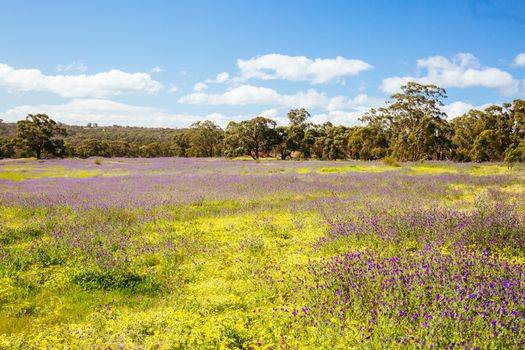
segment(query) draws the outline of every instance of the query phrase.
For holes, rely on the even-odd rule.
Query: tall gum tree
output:
[[[37,159],[41,159],[44,154],[55,155],[59,155],[63,152],[64,144],[63,139],[59,138],[67,135],[66,130],[45,114],[28,114],[28,116],[23,120],[17,122],[17,140],[22,146],[35,155]]]

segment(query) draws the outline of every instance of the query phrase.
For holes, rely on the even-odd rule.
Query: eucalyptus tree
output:
[[[387,103],[387,107],[369,110],[361,120],[368,123],[368,126],[381,129],[387,137],[390,151],[394,157],[400,160],[441,159],[448,157],[452,149],[451,139],[452,131],[446,120],[446,114],[440,109],[443,105],[442,99],[446,98],[446,90],[433,84],[427,85],[411,82],[401,87],[401,92],[391,95],[392,101]]]
[[[67,134],[65,128],[60,125],[45,114],[28,114],[28,116],[23,120],[17,122],[17,141],[23,148],[35,155],[37,159],[41,159],[45,155],[59,155],[63,154],[64,148],[64,143],[63,139]]]
[[[312,151],[315,156],[320,159],[332,160],[343,159],[348,159],[348,141],[350,134],[350,128],[343,126],[334,126],[332,123],[328,122],[315,127],[315,141],[312,147]]]
[[[304,108],[290,110],[287,114],[289,122],[287,126],[280,126],[276,128],[277,138],[275,148],[276,151],[283,160],[294,155],[303,158],[309,158],[311,153],[311,147],[314,141],[307,132],[312,128],[312,124],[307,122],[307,119],[310,118],[310,113]]]
[[[231,121],[226,128],[224,136],[224,149],[225,155],[232,157],[243,155],[248,155],[256,160],[265,155],[270,154],[277,142],[276,123],[274,120],[260,116],[248,120],[237,122]]]
[[[190,145],[188,151],[188,155],[200,157],[210,157],[219,156],[221,153],[222,142],[224,137],[224,131],[217,125],[211,121],[206,120],[202,122],[198,121],[190,126],[189,133],[189,141]]]
[[[381,128],[370,126],[359,126],[361,127],[356,127],[350,130],[350,135],[348,141],[348,156],[353,159],[372,160],[380,159],[386,156],[388,151],[388,142],[386,136]]]
[[[525,101],[521,100],[516,100],[511,103],[506,103],[502,105],[493,105],[488,107],[483,110],[470,110],[465,114],[452,120],[451,124],[454,131],[454,135],[452,139],[455,147],[455,159],[462,161],[501,161],[507,158],[512,154],[516,154],[513,150],[517,148],[521,142],[525,141]]]
[[[289,110],[287,115],[289,120],[288,133],[288,146],[292,153],[297,152],[304,158],[310,158],[310,150],[313,143],[312,139],[308,137],[308,132],[313,125],[307,121],[311,116],[307,110],[303,108]]]

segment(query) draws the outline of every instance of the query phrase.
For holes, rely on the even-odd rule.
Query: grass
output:
[[[317,172],[321,174],[345,173],[350,172],[364,172],[368,173],[373,172],[379,172],[390,171],[396,169],[396,167],[384,166],[368,166],[350,165],[348,166],[343,166],[321,167],[316,169]]]
[[[427,175],[448,174],[454,174],[458,173],[458,169],[452,166],[448,165],[415,165],[410,167],[410,172],[417,175]]]
[[[15,181],[21,181],[44,178],[80,178],[78,179],[100,176],[119,176],[128,175],[130,172],[122,171],[114,171],[108,172],[100,169],[90,170],[85,170],[72,168],[61,166],[42,167],[41,164],[33,165],[27,164],[23,166],[3,166],[0,170],[0,179]]]
[[[103,161],[99,166],[88,160],[72,164],[54,164],[27,161],[6,170],[35,181],[0,187],[0,348],[194,348],[198,349],[287,348],[425,348],[415,341],[437,341],[439,349],[451,344],[424,332],[424,325],[387,312],[395,309],[393,294],[382,294],[378,280],[392,278],[400,283],[412,276],[410,271],[399,278],[351,256],[360,252],[387,269],[391,257],[407,268],[421,261],[439,262],[464,264],[466,255],[481,276],[505,277],[501,271],[514,271],[525,257],[522,238],[525,187],[520,169],[500,173],[502,165],[404,164],[399,169],[381,163],[328,165],[318,162],[263,162],[262,161],[148,160]],[[502,325],[499,338],[484,330],[485,318],[470,326],[482,335],[478,339],[473,332],[462,333],[457,323],[441,317],[441,304],[433,303],[428,311],[434,318],[436,332],[459,345],[463,338],[485,348],[516,347],[523,339]],[[337,296],[346,288],[339,278],[351,273],[353,283],[364,292],[345,290],[363,305],[353,310]],[[406,295],[411,306],[418,309],[422,291],[414,286]],[[73,173],[93,173],[96,166],[97,178],[84,177],[74,184],[64,180]],[[476,253],[491,248],[496,260],[485,265]],[[430,278],[425,283],[444,289],[452,299],[455,290]],[[515,265],[501,270],[490,267],[510,260]],[[372,307],[374,298],[384,300],[385,309]],[[376,324],[369,316],[371,309],[381,312]],[[125,181],[105,175],[129,174]],[[62,190],[76,200],[63,201]],[[361,272],[368,277],[360,281]],[[516,322],[508,316],[506,322]]]
[[[469,170],[469,174],[478,176],[497,175],[506,175],[511,173],[512,172],[507,166],[494,164],[492,165],[485,165],[481,166],[477,165],[472,166]]]

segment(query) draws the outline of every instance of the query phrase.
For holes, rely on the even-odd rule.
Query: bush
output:
[[[16,243],[23,240],[33,239],[43,235],[47,232],[44,227],[36,226],[27,226],[29,227],[8,228],[4,230],[0,231],[0,244],[5,245]]]
[[[401,166],[397,161],[396,159],[390,156],[388,156],[383,158],[383,163],[388,166],[395,167],[399,167]]]
[[[85,290],[114,290],[144,293],[153,293],[158,292],[161,288],[161,284],[149,277],[146,277],[130,271],[110,270],[94,269],[92,270],[86,270],[75,273],[72,278],[73,282]]]

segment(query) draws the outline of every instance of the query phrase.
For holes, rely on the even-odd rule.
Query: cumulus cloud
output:
[[[355,126],[362,123],[358,120],[364,114],[365,110],[361,109],[350,111],[336,110],[325,113],[315,114],[312,117],[312,122],[319,124],[330,122],[335,125]]]
[[[261,116],[263,116],[269,118],[274,118],[278,117],[279,111],[280,110],[276,108],[272,108],[270,109],[264,110],[258,114]]]
[[[163,87],[160,83],[152,79],[150,75],[146,73],[129,73],[118,70],[112,70],[91,75],[46,75],[37,69],[16,69],[8,65],[0,63],[0,87],[12,91],[26,92],[33,91],[47,92],[54,93],[63,97],[73,98],[82,97],[91,97],[100,98],[130,93],[156,93]]]
[[[97,123],[101,125],[126,125],[152,127],[186,127],[197,121],[210,120],[225,128],[230,121],[242,121],[260,115],[276,120],[281,126],[288,123],[285,108],[271,108],[257,113],[230,115],[216,112],[203,115],[196,115],[185,113],[172,113],[162,108],[138,106],[117,102],[105,99],[74,99],[66,103],[56,104],[22,105],[0,112],[0,119],[9,122],[15,122],[24,118],[29,114],[45,113],[55,120],[72,125],[85,125],[89,123]],[[318,123],[329,121],[335,124],[354,125],[358,123],[357,119],[370,107],[366,106],[350,105],[364,101],[369,102],[371,101],[362,97],[347,100],[344,109],[332,110],[312,115],[312,121]]]
[[[336,110],[319,113],[313,113],[309,121],[318,124],[329,122],[331,122],[335,125],[355,126],[362,123],[358,120],[368,109],[367,107],[357,107],[349,110]],[[278,125],[287,125],[289,122],[287,115],[288,109],[281,109],[273,108],[260,112],[258,115],[276,120]]]
[[[307,108],[321,108],[327,110],[334,110],[366,105],[367,106],[378,105],[383,104],[384,100],[370,97],[365,94],[360,94],[353,98],[338,96],[331,97],[322,92],[319,92],[314,89],[310,89],[306,91],[300,91],[294,94],[280,94],[274,89],[249,85],[241,85],[219,94],[210,94],[202,92],[197,92],[189,94],[180,98],[178,102],[182,104],[207,105],[264,105],[278,107],[296,108],[300,107]]]
[[[493,104],[486,104],[475,106],[469,103],[461,101],[456,101],[449,104],[445,105],[441,107],[442,111],[446,113],[449,119],[457,117],[463,115],[472,109],[483,110]]]
[[[174,93],[178,91],[178,87],[172,84],[171,83],[167,91],[170,93]]]
[[[462,101],[456,101],[449,104],[445,105],[441,108],[443,112],[445,112],[449,118],[453,118],[459,116],[460,116],[466,113],[470,110],[477,108],[473,105]]]
[[[222,113],[214,112],[216,113],[212,113],[208,114],[201,118],[198,119],[201,120],[209,120],[215,123],[223,128],[226,128],[229,122],[232,121],[239,122],[243,120],[247,120],[252,118],[258,114],[253,114],[247,115],[239,114],[231,116],[228,116]]]
[[[100,125],[114,125],[112,124],[154,127],[185,127],[198,120],[202,120],[202,116],[195,116],[187,114],[174,114],[160,108],[135,106],[103,99],[74,99],[64,104],[23,105],[15,107],[4,112],[0,112],[0,119],[10,122],[14,122],[22,119],[28,114],[44,113],[49,115],[54,120],[73,125],[84,125],[91,122],[97,123]],[[211,118],[216,120],[220,119],[215,113]],[[220,118],[226,120],[225,115]]]
[[[508,72],[492,67],[482,67],[477,59],[474,55],[467,53],[459,53],[451,59],[441,56],[434,56],[418,60],[417,65],[418,69],[426,70],[426,75],[410,76],[405,76],[401,77],[397,76],[387,78],[382,81],[381,88],[384,92],[391,94],[399,91],[400,86],[410,81],[426,84],[434,84],[444,87],[456,87],[460,88],[471,87],[482,87],[499,89],[501,93],[508,95],[518,92],[519,82],[512,77]]]
[[[151,73],[157,74],[162,72],[164,70],[161,67],[157,66],[151,69]]]
[[[59,64],[56,68],[57,71],[60,72],[75,71],[84,72],[87,70],[87,66],[81,61],[73,61],[72,63],[65,65]]]
[[[229,74],[226,72],[221,72],[214,78],[216,79],[208,79],[204,82],[208,83],[215,84],[220,84],[226,82],[229,78]]]
[[[198,92],[205,90],[208,88],[208,85],[204,83],[200,82],[199,82],[194,85],[194,90]]]
[[[326,83],[338,78],[341,78],[348,75],[356,75],[364,71],[371,69],[371,65],[364,61],[356,59],[349,59],[339,56],[332,58],[323,59],[321,58],[311,59],[304,56],[292,56],[277,54],[273,53],[255,57],[248,60],[237,59],[237,64],[240,70],[240,74],[239,81],[246,81],[250,79],[275,80],[276,79],[294,81],[308,81],[314,84]]]
[[[226,82],[229,78],[229,74],[226,72],[222,72],[217,75],[214,79],[208,79],[204,81],[206,82],[199,82],[194,85],[194,91],[200,92],[205,90],[210,86],[207,84],[220,84]]]
[[[516,66],[525,66],[525,53],[520,53],[514,58],[513,63]]]

